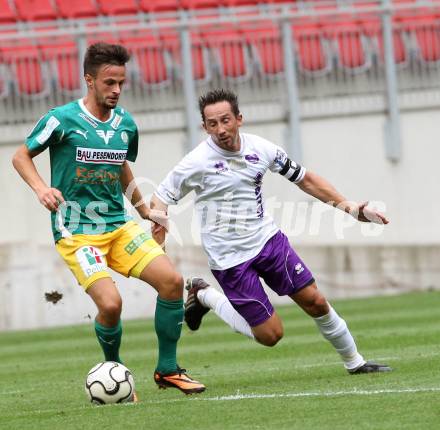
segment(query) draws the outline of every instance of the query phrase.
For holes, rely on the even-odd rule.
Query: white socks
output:
[[[330,306],[330,310],[328,314],[314,319],[321,333],[334,347],[341,357],[344,363],[344,367],[348,370],[353,370],[358,368],[366,362],[358,352],[355,342],[349,330],[345,321],[336,313],[334,309]]]
[[[227,324],[235,331],[240,333],[252,339],[255,339],[251,328],[247,322],[233,307],[225,295],[218,291],[213,286],[198,290],[197,297],[202,305],[211,309]]]
[[[354,340],[349,330],[345,321],[338,315],[334,309],[330,305],[330,310],[328,314],[317,318],[313,318],[324,338],[329,341],[340,355],[344,363],[344,367],[348,370],[353,370],[358,368],[365,363],[364,358],[359,354]],[[202,305],[211,309],[227,324],[235,331],[240,333],[252,339],[255,339],[251,328],[244,318],[235,310],[225,295],[211,286],[198,291],[197,296]]]

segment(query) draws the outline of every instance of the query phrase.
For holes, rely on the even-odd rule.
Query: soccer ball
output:
[[[108,361],[99,363],[92,368],[88,373],[85,384],[85,391],[89,400],[93,403],[98,404],[107,404],[133,402],[135,388],[134,379],[129,369],[117,362]]]

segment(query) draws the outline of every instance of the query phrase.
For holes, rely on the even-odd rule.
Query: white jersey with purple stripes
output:
[[[202,244],[207,254],[210,268],[214,270],[224,270],[244,262],[256,256],[271,237],[279,230],[272,217],[265,212],[261,187],[264,174],[269,170],[284,176],[292,182],[297,183],[302,180],[306,172],[305,168],[290,160],[282,148],[256,135],[240,133],[241,149],[237,152],[225,151],[216,145],[210,136],[183,158],[179,164],[170,172],[155,192],[158,198],[168,205],[178,204],[176,203],[192,190],[196,193],[195,206],[201,227]]]

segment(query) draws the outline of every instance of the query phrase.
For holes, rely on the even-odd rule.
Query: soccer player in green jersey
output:
[[[155,382],[160,388],[175,387],[187,394],[204,391],[204,385],[188,376],[176,363],[177,342],[180,337],[183,318],[183,280],[159,245],[136,223],[125,212],[123,198],[124,192],[141,217],[163,225],[167,218],[165,213],[152,210],[144,203],[140,192],[136,186],[128,161],[135,161],[138,148],[138,130],[130,114],[117,105],[125,79],[129,54],[123,46],[98,43],[88,47],[84,61],[84,75],[87,86],[87,95],[83,98],[52,109],[39,121],[13,157],[13,166],[36,194],[41,204],[51,211],[52,228],[57,250],[70,268],[76,278],[97,306],[98,311],[95,321],[95,331],[107,361],[122,362],[119,353],[122,331],[120,317],[122,306],[121,297],[107,269],[109,267],[126,276],[133,276],[153,286],[158,292],[155,316],[155,326],[159,347],[158,362],[154,375]],[[47,185],[36,169],[33,158],[49,147],[51,167],[51,186]]]

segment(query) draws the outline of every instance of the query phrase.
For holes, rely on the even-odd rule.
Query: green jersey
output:
[[[51,218],[55,241],[73,234],[100,234],[114,230],[130,219],[125,210],[122,189],[120,181],[121,167],[125,160],[135,161],[138,147],[138,130],[130,114],[119,107],[112,110],[109,120],[103,122],[93,116],[85,107],[82,98],[51,110],[39,121],[26,139],[28,149],[40,151],[49,147],[51,170],[51,186],[60,190],[66,201]]]

